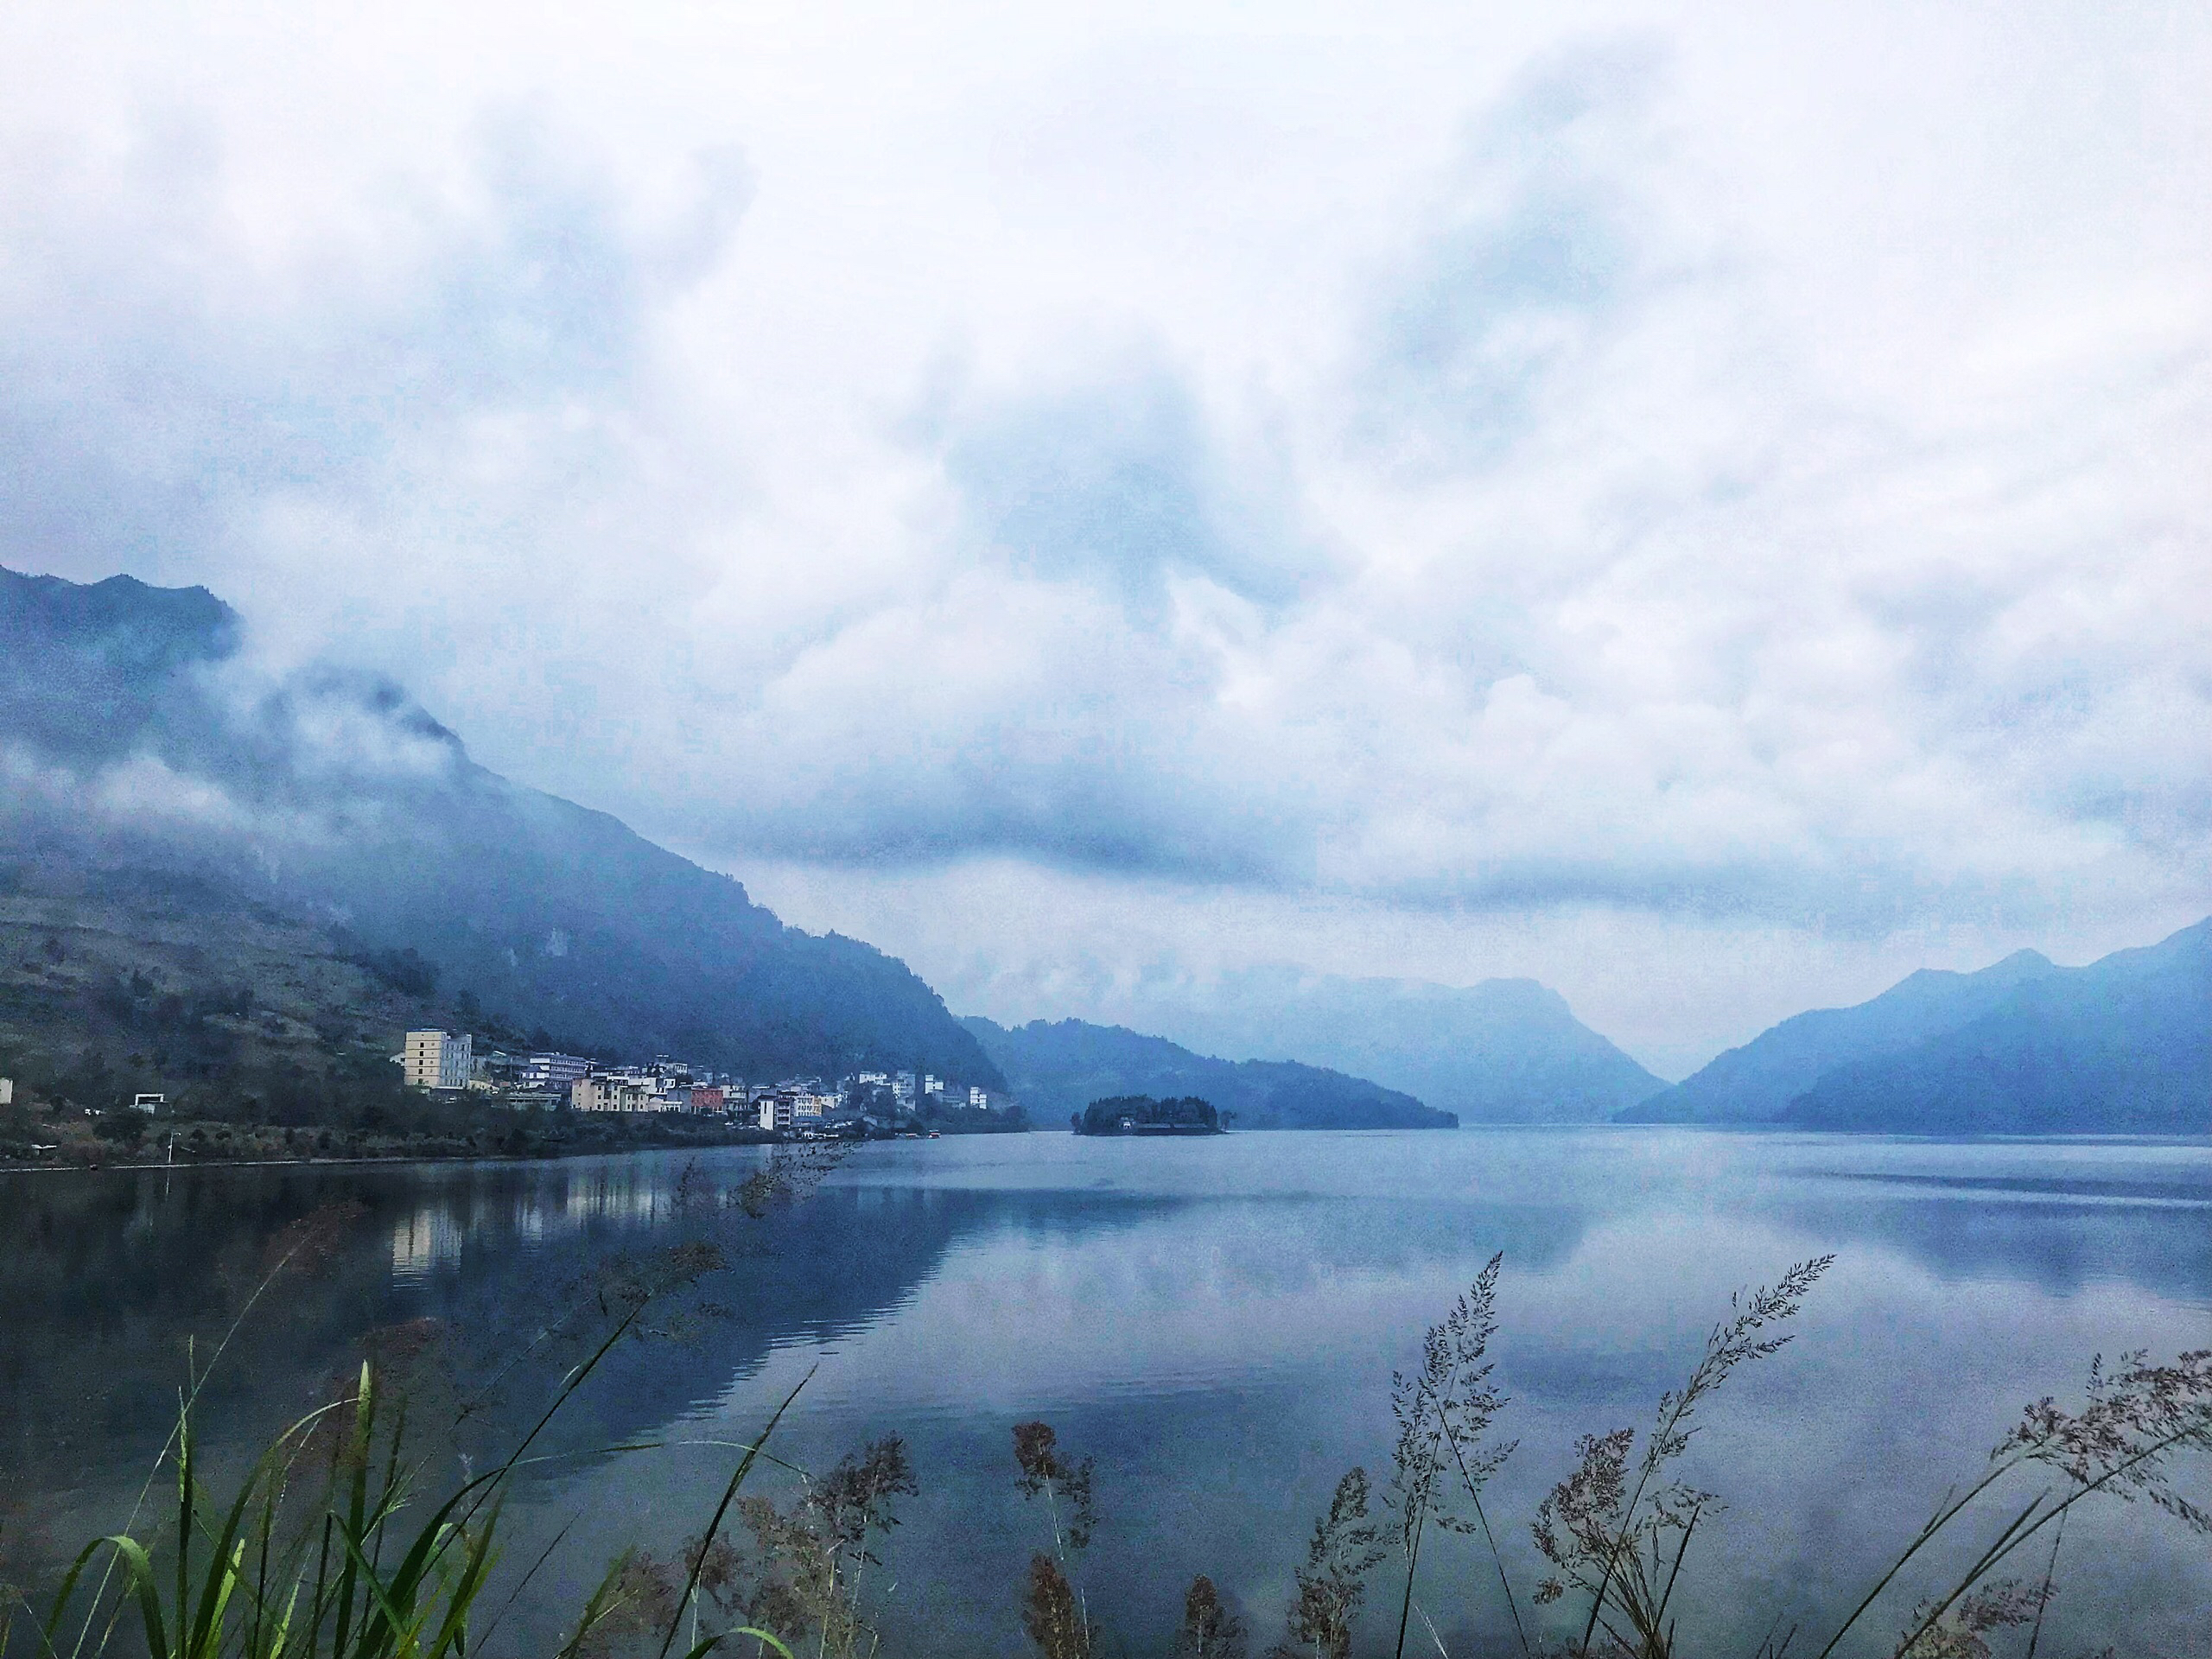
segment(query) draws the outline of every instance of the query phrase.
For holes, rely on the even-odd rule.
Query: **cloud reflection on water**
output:
[[[813,1199],[750,1233],[725,1299],[734,1315],[685,1343],[625,1351],[597,1380],[561,1444],[749,1439],[772,1398],[819,1365],[782,1438],[785,1454],[819,1462],[887,1427],[909,1435],[924,1491],[893,1545],[894,1650],[1017,1651],[1013,1586],[1034,1538],[1009,1483],[1008,1426],[1041,1413],[1099,1460],[1106,1522],[1090,1571],[1115,1628],[1140,1645],[1170,1627],[1180,1586],[1209,1572],[1271,1631],[1304,1529],[1344,1465],[1387,1463],[1389,1376],[1491,1250],[1506,1252],[1498,1357],[1522,1449],[1500,1480],[1495,1508],[1520,1519],[1567,1467],[1574,1434],[1644,1421],[1736,1288],[1822,1250],[1840,1255],[1791,1351],[1732,1388],[1685,1473],[1732,1500],[1692,1592],[1694,1621],[1755,1643],[1745,1620],[1859,1581],[1878,1543],[1904,1535],[2031,1396],[2070,1392],[2092,1351],[2200,1345],[2212,1320],[2212,1148],[2201,1142],[1936,1142],[1599,1130],[1262,1136],[1149,1145],[1038,1135],[868,1147]],[[10,1446],[68,1427],[99,1466],[79,1485],[121,1487],[146,1453],[117,1422],[162,1389],[185,1332],[208,1320],[192,1290],[315,1202],[353,1196],[372,1209],[354,1262],[285,1308],[285,1340],[251,1350],[249,1376],[219,1402],[224,1437],[248,1440],[370,1324],[433,1313],[488,1344],[528,1331],[595,1260],[669,1233],[680,1159],[528,1166],[218,1173],[35,1185],[1,1225],[20,1272],[123,1287],[117,1299],[50,1293],[0,1345],[10,1365]],[[546,1637],[616,1548],[640,1536],[664,1546],[702,1517],[728,1469],[723,1452],[684,1447],[558,1467],[531,1488],[514,1552],[580,1516],[543,1606],[516,1628],[518,1642]],[[2212,1572],[2145,1515],[2117,1508],[2068,1534],[2080,1568],[2055,1634],[2080,1647],[2131,1632],[2152,1647],[2186,1647],[2171,1610],[2203,1604]],[[1445,1571],[1423,1596],[1443,1630],[1494,1628],[1479,1574]],[[100,1376],[104,1406],[70,1419],[68,1376]]]

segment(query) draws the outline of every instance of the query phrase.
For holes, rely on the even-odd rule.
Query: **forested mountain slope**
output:
[[[2212,920],[2183,930],[2156,945],[2117,952],[2082,968],[2060,968],[2036,951],[2020,951],[1976,974],[1919,971],[1864,1005],[1799,1014],[1720,1057],[1684,1083],[1623,1115],[1624,1122],[1788,1122],[1818,1128],[1936,1132],[2095,1133],[2123,1130],[2198,1133],[2212,1128]]]
[[[2151,947],[2121,951],[2083,968],[2030,976],[1992,1011],[1899,1052],[1835,1066],[1790,1102],[1783,1121],[1819,1128],[1963,1133],[2212,1133],[2212,922],[2207,920]]]
[[[305,672],[274,687],[251,685],[234,670],[240,628],[233,612],[202,589],[159,590],[124,576],[86,586],[0,571],[0,761],[9,785],[0,816],[0,869],[12,884],[100,908],[103,927],[130,929],[135,893],[188,879],[207,906],[260,906],[340,955],[414,950],[435,970],[445,995],[462,993],[514,1027],[630,1054],[666,1053],[753,1077],[916,1064],[964,1081],[1000,1084],[998,1071],[930,988],[899,963],[857,941],[789,929],[730,878],[706,871],[639,836],[613,817],[510,782],[470,760],[461,743],[390,682],[335,672]]]
[[[1783,1020],[1747,1044],[1721,1054],[1690,1077],[1623,1115],[1624,1122],[1734,1122],[1771,1121],[1780,1116],[1793,1099],[1834,1067],[1898,1052],[1966,1024],[1998,1007],[2027,981],[2061,971],[2039,953],[2024,950],[1974,974],[1921,969],[1866,1003],[1845,1008],[1813,1010]]]

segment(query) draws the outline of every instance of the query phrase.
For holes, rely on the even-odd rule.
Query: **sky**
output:
[[[2212,12],[2197,4],[1311,5],[153,4],[0,10],[0,563],[68,576],[207,585],[239,608],[260,664],[335,663],[395,675],[495,770],[615,813],[810,928],[838,928],[903,956],[963,1013],[1126,1019],[1255,965],[1456,983],[1530,975],[1666,1077],[1801,1008],[1861,1000],[1918,966],[1976,967],[2028,944],[2069,963],[2156,938],[2212,911]]]

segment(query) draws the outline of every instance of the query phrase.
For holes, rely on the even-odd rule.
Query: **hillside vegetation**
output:
[[[440,997],[435,969],[410,952],[372,950],[184,876],[110,870],[91,882],[79,869],[18,861],[0,868],[0,1074],[14,1082],[14,1101],[0,1107],[0,1163],[74,1164],[344,1157],[529,1155],[742,1139],[747,1132],[667,1115],[513,1113],[471,1097],[429,1096],[405,1090],[390,1058],[404,1029],[429,1025],[473,1031],[484,1046],[551,1041],[551,1033],[520,1033],[482,1008],[469,994]],[[167,1096],[156,1117],[126,1108],[141,1091]]]
[[[328,980],[316,963],[349,952],[383,962],[416,953],[450,996],[465,991],[509,1027],[630,1056],[664,1053],[752,1077],[916,1065],[988,1087],[1003,1080],[930,988],[899,963],[857,941],[788,928],[731,880],[652,845],[610,817],[509,782],[471,761],[459,740],[388,682],[324,671],[257,686],[238,668],[239,624],[226,605],[202,590],[159,590],[123,576],[88,586],[0,570],[0,719],[12,785],[0,814],[0,863],[32,885],[100,908],[100,931],[158,953],[162,912],[142,903],[146,893],[192,887],[214,916],[258,916],[289,931],[256,936],[275,979]],[[339,997],[327,1011],[338,1024],[376,1011]],[[219,955],[211,925],[200,943]]]
[[[338,955],[327,936],[266,906],[246,906],[192,879],[142,872],[89,883],[80,870],[16,862],[0,871],[0,1066],[30,1090],[80,1106],[107,1107],[137,1091],[162,1092],[215,1109],[257,1097],[276,1114],[335,1089],[396,1094],[398,1071],[386,1062],[401,1030],[421,1020],[426,1005]]]

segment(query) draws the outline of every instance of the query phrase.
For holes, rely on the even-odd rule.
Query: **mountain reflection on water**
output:
[[[1656,1395],[1684,1375],[1732,1291],[1826,1250],[1839,1255],[1790,1348],[1715,1404],[1684,1474],[1731,1503],[1694,1556],[1684,1624],[1751,1647],[1772,1619],[1814,1613],[1904,1539],[2031,1397],[2073,1393],[2091,1353],[2212,1343],[2212,1147],[2202,1141],[1932,1141],[1605,1129],[1240,1136],[1159,1143],[1032,1135],[865,1147],[809,1200],[761,1222],[711,1223],[736,1254],[705,1293],[726,1310],[655,1341],[625,1344],[582,1394],[518,1505],[513,1560],[571,1530],[495,1647],[542,1652],[611,1557],[632,1541],[664,1550],[704,1522],[739,1440],[813,1367],[778,1448],[811,1465],[893,1428],[908,1436],[923,1491],[885,1552],[888,1653],[1020,1652],[1015,1588],[1040,1524],[1012,1491],[1009,1426],[1040,1414],[1098,1461],[1103,1527],[1084,1571],[1096,1615],[1133,1652],[1164,1649],[1190,1577],[1211,1573],[1271,1641],[1312,1517],[1345,1466],[1388,1467],[1389,1376],[1492,1251],[1506,1253],[1498,1356],[1517,1450],[1491,1503],[1523,1587],[1536,1578],[1524,1522],[1586,1433],[1647,1421]],[[236,1458],[359,1365],[364,1333],[425,1318],[442,1322],[463,1393],[531,1348],[613,1258],[699,1229],[681,1155],[548,1164],[211,1170],[0,1177],[0,1576],[21,1576],[122,1517],[163,1440],[190,1338],[203,1362],[265,1271],[273,1239],[320,1206],[357,1205],[329,1262],[281,1282],[233,1338],[204,1400],[207,1444]],[[2145,1507],[2113,1506],[2069,1529],[2051,1653],[2101,1645],[2198,1652],[2212,1581],[2200,1544]],[[1440,1547],[1421,1599],[1454,1655],[1500,1651],[1496,1581],[1455,1539]],[[456,1449],[488,1451],[534,1396],[514,1386]],[[701,1164],[716,1184],[734,1183],[755,1154],[732,1152]]]

